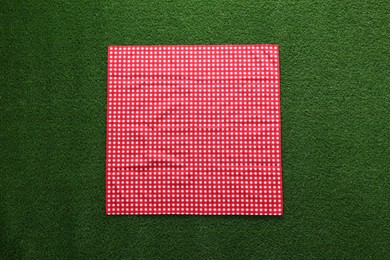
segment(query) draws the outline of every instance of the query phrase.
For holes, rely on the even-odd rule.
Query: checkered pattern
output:
[[[196,45],[190,46],[109,46],[108,51],[107,143],[106,174],[106,213],[110,215],[125,214],[213,214],[262,215],[281,215],[283,207],[282,194],[280,117],[279,56],[277,45]]]

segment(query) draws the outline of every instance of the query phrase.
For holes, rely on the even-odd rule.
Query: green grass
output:
[[[74,1],[13,0],[1,3],[0,113],[0,258],[50,259],[67,258],[133,258],[148,259],[152,258],[243,259],[358,258],[389,259],[390,221],[390,123],[389,37],[390,4],[386,0],[302,1],[104,1],[100,0]],[[176,216],[105,216],[105,136],[106,52],[108,45],[159,44],[219,44],[223,43],[276,43],[280,46],[282,106],[283,166],[285,213],[284,217]]]

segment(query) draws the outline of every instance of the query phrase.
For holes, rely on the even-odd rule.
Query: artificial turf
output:
[[[390,4],[386,1],[243,1],[104,1],[100,0],[76,1],[15,1],[2,2],[0,12],[1,21],[0,122],[0,258],[49,259],[74,258],[116,259],[131,258],[147,259],[160,258],[204,259],[353,258],[389,259],[390,221],[390,129],[389,30]],[[277,43],[280,49],[284,200],[284,217],[209,216],[105,216],[105,125],[107,45],[220,44],[225,43]]]

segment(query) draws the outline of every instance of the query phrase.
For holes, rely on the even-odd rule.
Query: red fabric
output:
[[[107,141],[106,176],[106,214],[116,214],[229,214],[252,215],[281,215],[283,211],[282,189],[279,54],[277,45],[258,44],[252,45],[137,46],[109,46],[108,51]]]

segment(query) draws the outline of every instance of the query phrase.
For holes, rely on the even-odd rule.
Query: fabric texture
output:
[[[197,214],[214,215],[218,214],[241,215],[281,215],[283,211],[282,187],[279,63],[278,45],[254,44],[250,45],[183,45],[161,46],[109,46],[108,52],[107,143],[106,182],[106,214]]]

